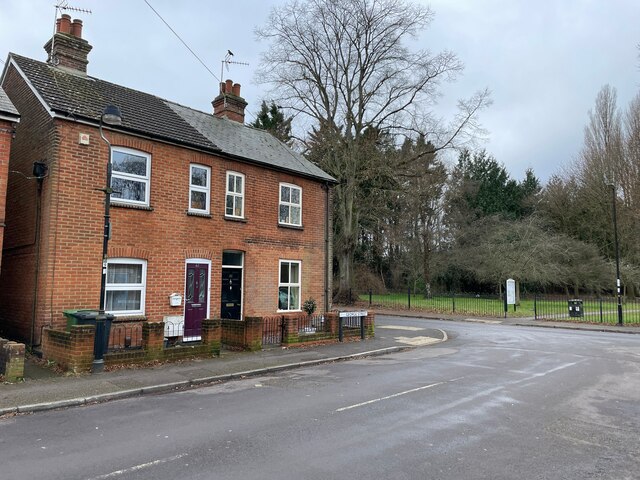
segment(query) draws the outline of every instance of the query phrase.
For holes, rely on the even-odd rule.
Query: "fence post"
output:
[[[452,292],[452,313],[455,313],[455,292]]]
[[[372,289],[369,289],[369,305],[371,308],[372,302]]]
[[[366,316],[360,316],[360,331],[361,339],[364,340],[365,338],[365,322]]]
[[[279,320],[280,324],[280,341],[281,345],[283,343],[286,336],[286,322],[285,317],[286,316],[282,315]]]
[[[599,300],[600,314],[600,323],[604,322],[603,321],[603,305],[602,298],[601,296]]]
[[[341,316],[339,316],[338,321],[338,336],[339,342],[343,342],[343,317]]]
[[[537,320],[537,293],[534,293],[534,319]]]
[[[504,318],[507,318],[508,309],[507,298],[506,291],[503,296],[504,304]]]
[[[412,309],[411,308],[411,289],[412,288],[408,287],[408,310]]]

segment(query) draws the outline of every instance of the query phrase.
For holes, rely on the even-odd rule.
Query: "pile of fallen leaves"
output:
[[[47,360],[40,357],[32,353],[27,352],[25,356],[25,361],[31,362],[31,363],[40,367],[48,369],[57,374],[65,375],[67,372],[58,365],[55,361],[51,360]]]
[[[177,359],[153,360],[138,363],[124,364],[117,364],[113,365],[105,366],[104,370],[107,371],[132,370],[146,368],[152,368],[157,366],[161,366],[167,364],[177,364],[191,362],[199,360],[202,360],[202,358],[197,356],[192,356],[194,357],[189,357]]]

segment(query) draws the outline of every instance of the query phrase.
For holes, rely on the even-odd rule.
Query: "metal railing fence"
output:
[[[118,351],[130,349],[138,349],[142,347],[142,325],[139,323],[113,323],[111,327],[109,345],[108,351]]]
[[[275,316],[271,316],[263,317],[263,323],[262,344],[274,346],[282,343],[284,323],[282,314]]]
[[[317,315],[301,315],[297,318],[298,324],[298,331],[299,335],[319,333],[324,331],[325,320],[324,315],[321,314]]]
[[[583,295],[575,297],[565,295],[537,294],[521,295],[517,305],[505,305],[505,296],[499,295],[452,292],[437,292],[428,296],[408,290],[401,292],[375,293],[371,291],[357,295],[358,303],[372,309],[411,310],[447,314],[462,314],[486,317],[528,317],[536,319],[616,324],[618,323],[617,300],[615,296],[597,296]],[[623,324],[640,324],[640,298],[630,297],[622,297]],[[580,308],[571,310],[569,305],[579,301]]]

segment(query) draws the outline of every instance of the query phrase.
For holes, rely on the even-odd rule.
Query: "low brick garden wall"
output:
[[[252,351],[256,351],[262,349],[262,335],[263,321],[262,317],[246,317],[244,321],[224,319],[222,321],[222,335],[221,339],[223,345],[234,348]]]
[[[25,348],[24,344],[0,338],[0,375],[2,375],[7,382],[13,382],[21,380],[24,376]]]
[[[87,325],[75,325],[70,327],[70,331],[58,331],[47,328],[43,329],[42,346],[43,358],[54,361],[63,369],[74,373],[89,372],[91,367],[93,359],[94,331],[94,327]]]
[[[110,367],[120,365],[142,364],[154,361],[169,361],[197,357],[209,357],[219,355],[223,345],[235,349],[255,351],[263,348],[263,325],[266,320],[261,317],[246,317],[244,321],[235,320],[207,319],[202,321],[201,341],[169,346],[165,344],[164,322],[142,322],[142,338],[140,347],[107,352],[104,357],[105,366]],[[56,362],[64,370],[75,373],[90,372],[93,360],[94,326],[88,325],[73,325],[66,332],[45,328],[43,332],[42,349],[43,357]],[[339,315],[337,311],[314,317],[297,314],[282,317],[282,345],[291,346],[313,343],[337,342],[339,338]],[[371,312],[364,318],[365,338],[374,336],[375,315]],[[345,327],[342,334],[345,339],[359,339],[361,334],[360,328]]]
[[[205,319],[202,323],[202,330],[201,341],[188,344],[165,347],[163,322],[145,322],[142,326],[142,348],[110,352],[106,352],[104,358],[105,366],[126,365],[146,363],[152,361],[167,361],[195,357],[209,357],[219,355],[221,347],[221,322],[217,319]],[[42,350],[44,358],[54,361],[64,370],[75,373],[85,373],[90,372],[93,360],[94,326],[88,325],[78,326],[70,326],[70,331],[59,331],[45,328],[43,332]]]
[[[340,321],[339,312],[329,312],[321,316],[323,320],[321,327],[315,326],[318,322],[314,322],[310,316],[300,315],[286,316],[282,318],[284,323],[282,343],[289,346],[302,345],[306,343],[331,342],[337,342],[339,338],[339,323]],[[365,333],[365,338],[370,338],[374,336],[375,313],[369,312],[364,319]],[[361,333],[360,328],[343,328],[343,337],[346,339],[360,338]],[[311,329],[305,326],[310,325]]]

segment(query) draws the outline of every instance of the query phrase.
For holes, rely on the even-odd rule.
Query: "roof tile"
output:
[[[335,181],[332,177],[281,142],[267,132],[170,102],[153,95],[131,89],[82,74],[77,74],[25,57],[11,53],[11,57],[53,111],[67,115],[71,118],[80,118],[99,122],[104,107],[111,104],[119,107],[122,113],[122,129],[156,138],[218,153],[224,153],[256,163],[331,182]]]

